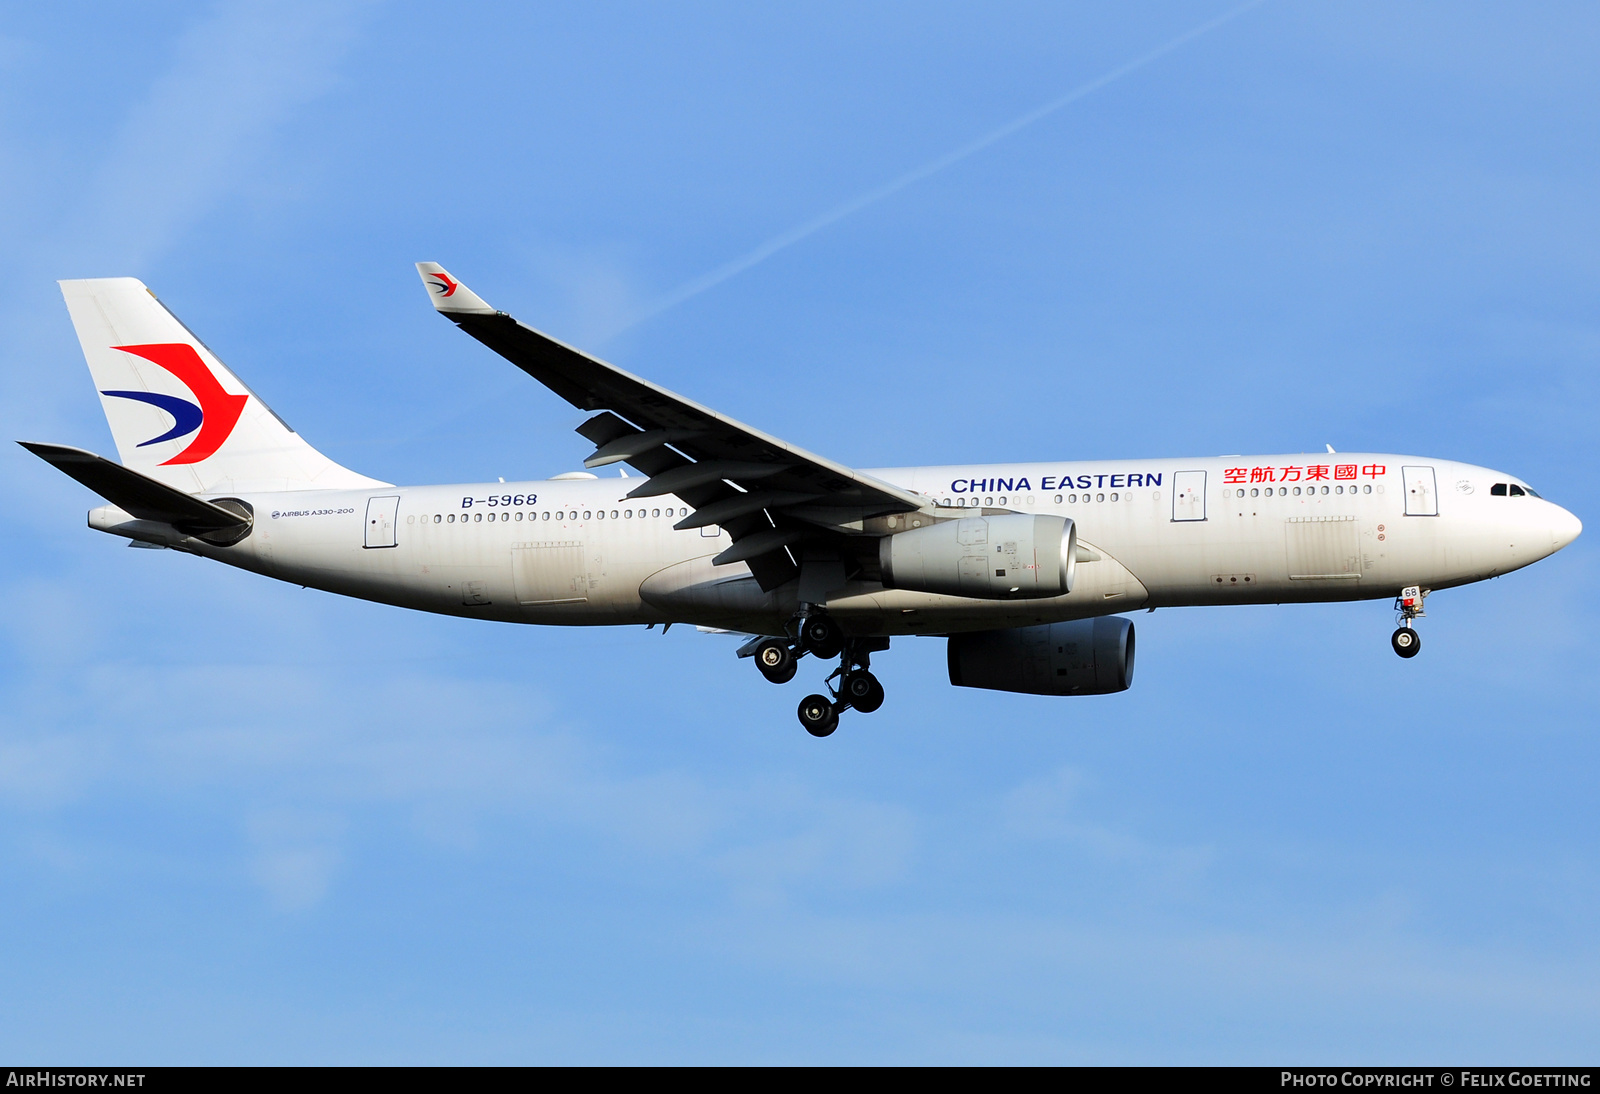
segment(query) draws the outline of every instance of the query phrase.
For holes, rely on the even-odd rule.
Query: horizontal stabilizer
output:
[[[18,441],[22,446],[137,519],[167,523],[186,533],[195,535],[235,528],[248,522],[240,514],[181,491],[88,451],[68,446]]]

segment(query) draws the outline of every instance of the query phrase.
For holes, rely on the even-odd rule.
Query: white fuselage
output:
[[[1012,627],[1165,606],[1393,598],[1406,585],[1437,589],[1494,577],[1541,559],[1574,539],[1581,526],[1569,512],[1534,495],[1498,496],[1494,484],[1526,485],[1511,476],[1451,461],[1383,454],[1341,454],[883,469],[867,473],[930,498],[943,513],[972,507],[1068,517],[1076,523],[1080,546],[1075,584],[1070,595],[1036,600],[981,600],[885,589],[875,581],[851,581],[827,592],[826,609],[854,634],[898,635]],[[719,528],[673,530],[688,510],[674,496],[626,500],[641,479],[617,478],[240,495],[256,512],[252,534],[233,547],[217,547],[188,538],[172,545],[293,583],[418,610],[520,623],[587,625],[682,622],[779,635],[798,606],[794,583],[764,594],[742,563],[713,567],[711,558],[730,544]],[[91,515],[94,527],[160,543],[165,537],[110,507]]]

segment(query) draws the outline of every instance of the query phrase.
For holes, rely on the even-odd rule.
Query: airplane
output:
[[[1163,607],[1394,599],[1394,652],[1413,658],[1429,593],[1506,574],[1553,554],[1581,534],[1581,521],[1513,475],[1450,460],[1382,453],[1326,453],[854,469],[784,442],[543,334],[498,311],[436,263],[416,264],[436,311],[579,409],[592,414],[575,430],[595,448],[580,471],[515,483],[397,486],[336,465],[291,429],[136,278],[69,280],[60,284],[122,462],[71,446],[18,442],[110,503],[89,511],[88,525],[141,547],[175,549],[306,587],[417,610],[504,622],[568,626],[686,624],[749,636],[737,652],[774,684],[792,681],[804,657],[838,665],[796,711],[804,728],[818,738],[833,733],[844,710],[877,711],[886,696],[869,666],[896,636],[944,636],[953,686],[1056,696],[1118,693],[1132,684],[1136,632],[1126,613]],[[597,477],[593,468],[629,465],[643,477]]]

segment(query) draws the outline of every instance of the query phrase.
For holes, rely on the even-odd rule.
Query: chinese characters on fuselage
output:
[[[1335,464],[1296,465],[1281,467],[1265,466],[1225,468],[1223,484],[1293,483],[1303,481],[1354,481],[1360,478],[1375,479],[1386,475],[1386,465],[1370,464]]]

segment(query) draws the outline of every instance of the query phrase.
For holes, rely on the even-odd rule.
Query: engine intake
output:
[[[884,537],[879,542],[879,558],[883,587],[984,599],[1038,598],[1065,595],[1072,590],[1076,563],[1076,530],[1071,518],[1008,514],[946,521]]]
[[[948,642],[949,679],[952,685],[1044,695],[1079,695],[1116,693],[1130,687],[1134,664],[1135,640],[1133,623],[1123,617],[1111,616],[1028,627],[953,635]]]

